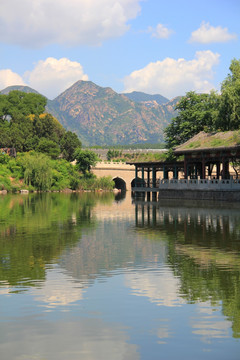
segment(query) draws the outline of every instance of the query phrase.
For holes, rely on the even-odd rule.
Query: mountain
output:
[[[76,133],[84,145],[107,145],[109,146],[119,144],[124,145],[148,142],[149,143],[156,143],[163,142],[164,138],[163,133],[164,128],[170,123],[172,117],[176,116],[175,107],[178,98],[169,101],[160,95],[150,95],[138,92],[132,93],[137,101],[130,100],[131,94],[118,94],[109,87],[105,88],[99,86],[90,81],[78,81],[65,91],[53,100],[48,100],[46,111],[54,115],[66,129]],[[11,86],[0,92],[6,94],[13,90],[18,90],[28,92],[37,92],[29,87],[25,86]],[[165,104],[158,104],[161,98],[167,101]]]
[[[163,130],[169,123],[174,114],[174,106],[169,102],[163,106],[156,103],[150,107],[144,105],[144,104],[132,101],[125,95],[117,93],[110,88],[103,88],[89,81],[78,81],[55,99],[48,102],[48,111],[58,118],[60,122],[66,128],[77,133],[77,134],[84,145],[99,145],[130,144],[147,142],[154,143],[163,141]]]
[[[10,91],[16,90],[21,91],[27,93],[34,93],[38,94],[40,93],[30,87],[26,86],[16,85],[14,86],[9,86],[1,91],[0,90],[0,94],[7,95],[8,95]]]
[[[157,94],[153,95],[147,94],[143,92],[140,92],[134,91],[130,93],[124,93],[123,95],[127,96],[130,100],[137,102],[145,103],[145,105],[147,105],[151,106],[151,102],[153,105],[155,102],[159,104],[160,105],[162,105],[170,101],[166,98],[161,95]]]

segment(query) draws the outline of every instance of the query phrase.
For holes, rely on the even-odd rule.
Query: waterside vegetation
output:
[[[6,95],[0,95],[0,190],[15,192],[25,189],[32,191],[36,190],[41,191],[59,191],[67,189],[73,190],[112,189],[114,184],[110,178],[96,178],[90,171],[90,167],[94,165],[98,159],[96,154],[88,150],[83,150],[79,139],[76,134],[70,131],[66,131],[56,118],[49,114],[44,112],[47,100],[43,96],[33,93],[26,93],[18,91],[13,91]],[[15,149],[17,157],[10,157],[8,153],[8,149]],[[76,165],[70,163],[75,159]]]

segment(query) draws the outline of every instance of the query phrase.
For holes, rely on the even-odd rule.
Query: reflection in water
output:
[[[130,196],[121,200],[115,199],[113,194],[37,194],[29,197],[15,196],[0,198],[0,325],[1,331],[0,344],[1,360],[36,359],[107,359],[159,359],[159,354],[165,359],[175,359],[180,356],[185,359],[226,359],[235,360],[239,359],[240,343],[235,338],[240,338],[240,278],[240,215],[239,208],[216,207],[208,205],[194,207],[190,204],[152,203],[138,202],[132,205]]]
[[[109,325],[100,319],[72,319],[61,319],[49,322],[44,317],[36,319],[30,317],[24,319],[22,324],[9,323],[5,325],[5,328],[0,340],[1,352],[1,359],[5,360],[10,359],[35,359],[40,360],[44,359],[55,360],[64,360],[69,359],[73,360],[86,359],[95,359],[104,360],[108,359],[125,360],[123,359],[135,360],[139,359],[139,355],[136,350],[136,345],[128,343],[128,338],[123,330],[112,324]],[[10,340],[12,342],[11,346],[8,345]]]
[[[208,207],[202,208],[200,203],[194,207],[190,202],[183,205],[175,202],[174,206],[169,203],[152,204],[140,202],[135,202],[135,218],[137,229],[141,232],[146,232],[151,231],[152,236],[156,237],[164,234],[168,241],[168,262],[180,282],[179,292],[182,298],[191,303],[205,302],[208,298],[212,306],[219,306],[222,302],[222,310],[225,316],[232,322],[233,336],[240,337],[240,220],[240,209],[239,205],[231,205],[229,210],[229,205],[223,204],[220,207],[216,208],[207,203]],[[201,330],[193,332],[200,334]]]

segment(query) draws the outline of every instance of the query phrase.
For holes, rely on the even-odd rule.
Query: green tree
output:
[[[13,90],[7,95],[0,95],[0,117],[3,119],[9,116],[14,117],[19,114],[27,116],[28,115],[33,114],[37,115],[41,114],[45,111],[45,107],[47,103],[47,99],[39,94],[22,92],[17,90]]]
[[[64,158],[68,161],[73,161],[74,159],[74,153],[77,148],[81,148],[81,142],[76,134],[70,131],[67,131],[62,137],[60,143],[61,152],[62,152]]]
[[[42,153],[44,153],[49,156],[53,159],[57,159],[57,158],[60,154],[60,148],[58,144],[52,140],[50,140],[46,138],[41,138],[39,141],[37,148],[38,151]]]
[[[205,130],[210,131],[213,129],[218,113],[219,96],[214,91],[209,94],[197,94],[193,91],[190,92],[186,93],[186,96],[182,97],[178,104],[176,106],[176,110],[178,110],[178,114],[166,128],[165,131],[165,137],[168,148],[172,148],[188,140],[195,135],[201,131]]]
[[[22,166],[24,171],[24,181],[27,185],[31,185],[37,189],[37,190],[41,190],[45,191],[51,189],[52,177],[52,169],[49,157],[44,154],[34,153],[36,154],[29,154],[23,158]]]
[[[46,114],[42,114],[39,116],[34,116],[33,121],[34,134],[40,138],[44,137],[57,143],[59,143],[61,139],[65,132],[63,126],[59,123],[57,119],[52,116],[51,114],[48,114],[44,113]]]
[[[230,72],[225,80],[223,81],[221,89],[221,100],[219,106],[219,116],[216,122],[215,127],[220,129],[224,131],[233,130],[239,129],[240,125],[240,60],[233,59],[229,68]]]
[[[91,166],[95,166],[98,160],[98,158],[96,154],[92,151],[88,150],[82,150],[81,148],[77,148],[74,153],[74,157],[76,160],[76,165],[77,169],[83,173],[85,175],[90,171],[91,167]]]

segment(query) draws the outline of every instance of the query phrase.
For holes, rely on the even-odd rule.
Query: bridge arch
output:
[[[146,182],[141,178],[137,177],[136,179],[134,178],[131,182],[131,188],[136,187],[146,187]]]
[[[123,179],[119,177],[115,177],[114,179],[113,177],[113,180],[115,184],[115,188],[116,188],[122,191],[122,192],[126,191],[127,187],[126,188],[126,183]]]
[[[119,187],[120,185],[121,190],[123,189],[131,191],[131,182],[135,177],[135,169],[134,165],[116,163],[112,163],[98,162],[94,168],[92,168],[92,172],[98,177],[109,176],[113,179],[114,183]]]

